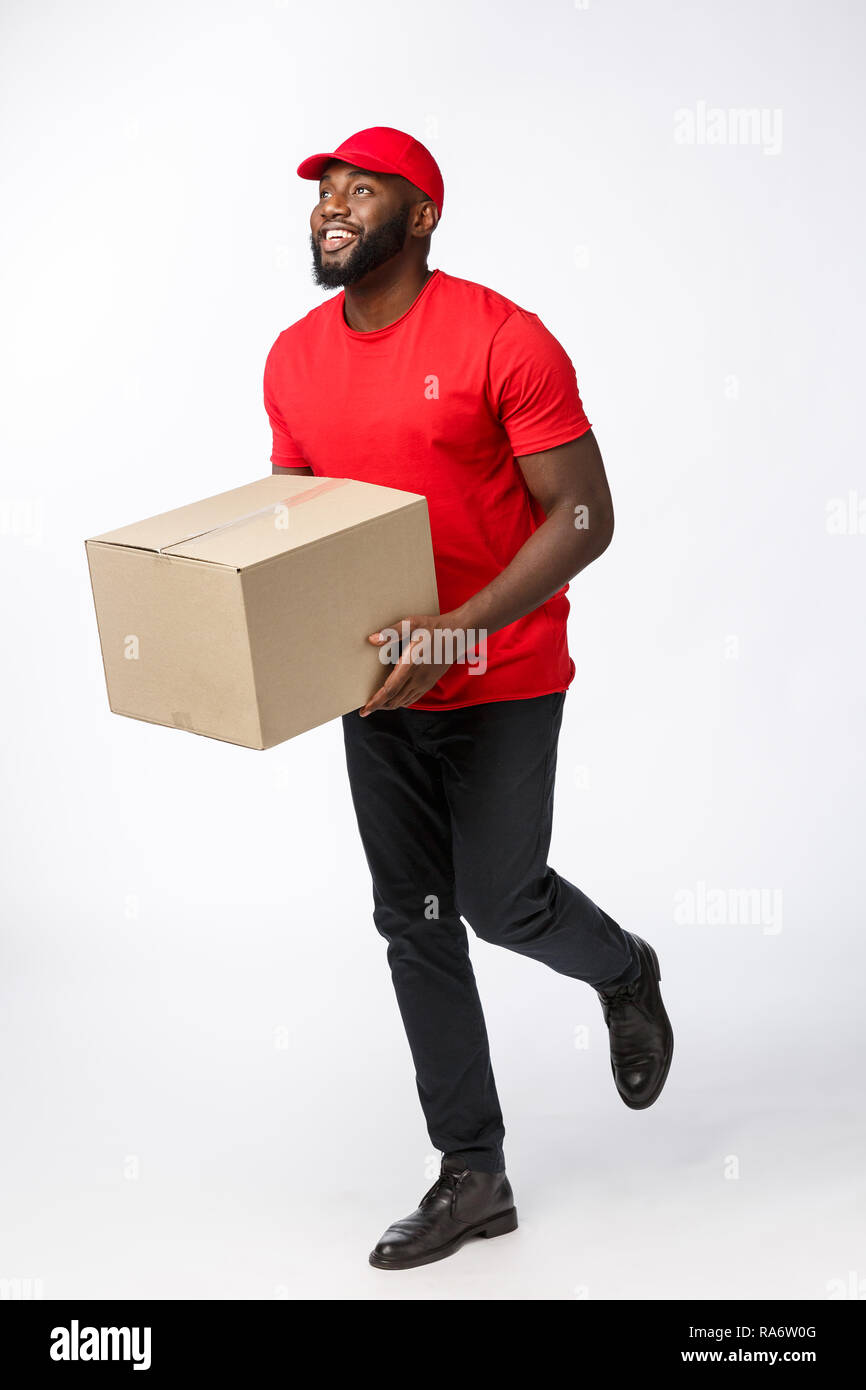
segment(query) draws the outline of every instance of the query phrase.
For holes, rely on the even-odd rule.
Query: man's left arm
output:
[[[555,448],[516,459],[529,490],[545,513],[545,520],[525,542],[506,568],[492,581],[455,610],[439,616],[421,615],[407,616],[412,630],[432,632],[438,629],[491,634],[541,606],[608,547],[614,530],[613,506],[601,454],[591,429],[576,439]],[[414,663],[411,655],[420,642],[408,643],[390,675],[361,710],[362,715],[412,704],[426,693],[448,669],[449,664]],[[374,633],[369,640],[380,647],[387,638]]]
[[[507,567],[493,581],[448,616],[454,628],[484,629],[491,634],[542,605],[606,549],[612,538],[614,526],[613,504],[599,448],[591,429],[577,439],[554,449],[517,459],[528,488],[545,513],[545,521],[530,536]]]

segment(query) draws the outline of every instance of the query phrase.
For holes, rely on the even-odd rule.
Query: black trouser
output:
[[[499,944],[599,989],[631,981],[640,970],[627,935],[604,911],[548,866],[557,746],[565,692],[437,712],[406,709],[343,716],[343,726],[350,785],[363,846],[372,876],[375,926],[388,943],[387,958],[414,1063],[418,1090],[432,1144],[443,1153],[464,1155],[468,1166],[492,1172],[504,1168],[504,1128],[491,1065],[486,1029],[461,914],[481,939]]]

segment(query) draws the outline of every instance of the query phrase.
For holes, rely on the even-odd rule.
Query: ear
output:
[[[428,200],[417,205],[412,227],[412,235],[419,238],[427,237],[435,230],[439,219],[438,211],[435,202]]]

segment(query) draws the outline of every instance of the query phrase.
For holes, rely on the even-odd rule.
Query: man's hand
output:
[[[362,718],[379,710],[393,710],[412,704],[430,690],[454,662],[454,627],[447,615],[413,615],[399,620],[390,627],[369,636],[368,640],[380,649],[388,645],[396,649],[395,631],[401,638],[405,631],[410,639],[402,643],[402,649],[390,675],[360,711]],[[449,658],[437,661],[432,659],[443,655]]]

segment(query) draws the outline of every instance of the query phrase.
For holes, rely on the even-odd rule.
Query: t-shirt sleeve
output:
[[[264,372],[263,391],[265,408],[271,425],[273,440],[272,452],[270,458],[272,464],[282,467],[300,467],[308,464],[292,435],[278,404],[277,382],[278,362],[275,344],[267,358]]]
[[[515,458],[553,448],[577,438],[591,428],[580,397],[574,366],[562,346],[534,313],[516,308],[498,329],[491,344],[488,367],[488,388],[492,405],[508,436]]]

